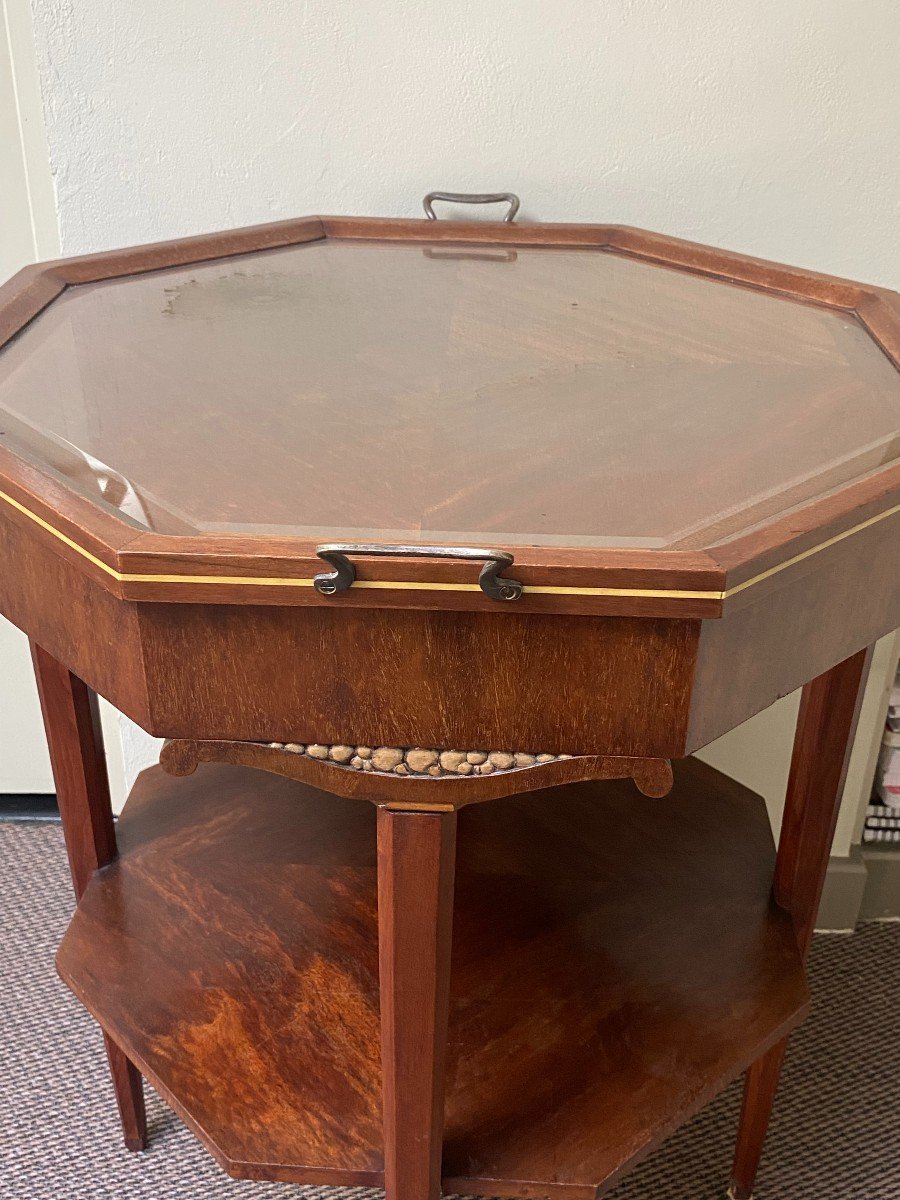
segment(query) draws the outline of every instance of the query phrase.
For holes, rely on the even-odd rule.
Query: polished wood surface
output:
[[[710,529],[732,537],[777,512],[822,496],[900,458],[900,374],[853,317],[608,253],[523,246],[512,260],[428,256],[420,245],[320,240],[295,247],[69,288],[0,355],[0,398],[8,444],[23,447],[83,492],[157,533],[278,533],[332,540],[651,548],[707,545]]]
[[[785,1038],[754,1062],[746,1072],[739,1119],[738,1133],[727,1196],[727,1200],[752,1200],[754,1183],[759,1166],[779,1083],[782,1066],[790,1040]]]
[[[320,607],[135,603],[120,601],[18,523],[0,521],[0,558],[16,568],[0,572],[0,611],[148,732],[161,737],[207,740],[364,742],[387,745],[506,745],[532,752],[674,758],[694,751],[892,629],[900,620],[900,538],[887,542],[867,531],[765,583],[757,600],[752,589],[735,599],[736,608],[720,620],[540,616],[498,611],[483,613]],[[65,620],[61,614],[59,596],[66,596]]]
[[[693,752],[896,628],[900,620],[900,524],[884,521],[797,565],[791,573],[785,572],[738,596],[721,620],[703,621],[693,678],[693,691],[685,750]]]
[[[117,850],[96,695],[39,646],[32,644],[32,653],[40,701],[45,724],[58,805],[63,822],[68,859],[76,900],[80,900],[95,872],[115,860]],[[127,1149],[140,1150],[146,1146],[146,1118],[141,1076],[114,1040],[105,1032],[104,1041]]]
[[[850,756],[872,654],[871,647],[851,657],[803,687],[774,877],[774,894],[778,903],[790,914],[795,927],[800,955],[806,960],[812,938],[849,763]],[[750,1200],[787,1045],[785,1040],[752,1065],[746,1078],[730,1192],[731,1200]]]
[[[0,292],[0,610],[38,645],[49,737],[63,780],[63,816],[81,903],[60,955],[61,971],[109,1031],[114,1081],[133,1144],[140,1140],[140,1081],[121,1044],[234,1175],[389,1187],[389,1200],[435,1194],[449,890],[448,822],[459,821],[442,1172],[448,1190],[592,1197],[751,1062],[734,1177],[738,1196],[751,1186],[787,1034],[806,1005],[801,961],[820,896],[863,649],[900,620],[900,297],[879,289],[615,225],[532,226],[316,217],[28,267]],[[681,764],[671,796],[650,804],[634,791],[664,792],[666,766],[833,667],[806,692],[776,886],[783,910],[768,899],[772,849],[760,800],[697,763]],[[573,758],[473,781],[384,778],[280,754],[269,742],[399,747],[501,747]],[[86,684],[170,745],[166,757],[187,779],[144,778],[121,823],[127,854],[117,861]],[[312,587],[322,541],[463,542],[514,550],[520,600],[499,603],[478,588],[476,564],[410,555],[358,556],[353,587],[329,597]],[[379,1026],[374,804],[382,826],[382,1014]],[[573,783],[583,774],[631,776],[618,783]],[[265,769],[203,765],[220,757]]]
[[[774,882],[775,900],[790,912],[796,928],[800,952],[807,957],[821,896],[825,865],[831,848],[872,652],[868,647],[803,687]]]
[[[384,1186],[393,1200],[438,1200],[441,1190],[444,1108],[444,1072],[450,992],[451,942],[457,825],[456,813],[393,812],[381,807],[377,815],[379,978],[382,1077]]]
[[[72,260],[28,270],[0,292],[0,331],[19,332],[0,354],[0,390],[7,399],[0,439],[15,450],[12,464],[0,463],[3,518],[49,524],[57,553],[78,555],[115,594],[133,599],[313,605],[325,603],[311,588],[316,542],[337,534],[368,540],[502,542],[516,548],[529,611],[666,611],[675,604],[683,616],[716,616],[736,589],[753,585],[758,565],[774,554],[779,568],[870,518],[890,521],[899,504],[900,306],[892,293],[642,231],[610,226],[518,226],[359,219],[309,219]],[[411,559],[361,564],[359,588],[341,601],[346,605],[486,607],[466,568]],[[137,439],[128,414],[137,405],[152,415]],[[78,511],[89,537],[71,539],[66,518]],[[107,539],[101,525],[111,515],[130,537]],[[171,434],[191,414],[187,435]]]
[[[808,1000],[789,918],[769,900],[774,849],[762,800],[698,761],[677,764],[675,789],[665,801],[641,800],[629,782],[584,783],[470,807],[459,813],[443,1163],[444,1190],[483,1194],[593,1196],[797,1023]],[[94,878],[61,947],[58,963],[63,979],[117,1037],[230,1173],[245,1177],[379,1186],[383,1172],[378,986],[375,814],[370,805],[326,796],[301,784],[244,768],[206,764],[185,780],[146,772],[120,818],[121,858]]]
[[[698,622],[656,620],[527,616],[507,613],[473,613],[201,606],[137,604],[144,676],[151,691],[151,731],[186,739],[255,741],[364,742],[369,745],[512,747],[535,753],[604,754],[641,757],[669,757],[680,753],[688,722]]]

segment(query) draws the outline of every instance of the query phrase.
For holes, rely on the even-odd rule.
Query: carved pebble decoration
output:
[[[355,746],[348,744],[331,745],[271,742],[266,744],[271,748],[305,756],[349,769],[404,776],[437,777],[462,777],[525,769],[537,765],[571,759],[573,755],[533,754],[523,752],[443,750],[418,747],[410,748]]]
[[[371,761],[375,770],[387,772],[393,771],[403,760],[403,751],[399,749],[387,748],[381,747],[374,750]]]
[[[426,773],[431,766],[435,765],[438,761],[438,755],[436,751],[418,748],[407,750],[405,757],[406,763],[411,773]]]
[[[494,751],[489,754],[489,761],[495,769],[503,770],[513,768],[515,761],[515,755],[503,752]]]

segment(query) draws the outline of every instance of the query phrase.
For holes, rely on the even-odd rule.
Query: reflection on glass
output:
[[[521,248],[497,262],[491,249],[327,241],[69,289],[0,353],[0,436],[69,480],[73,486],[145,527],[167,532],[307,534],[325,540],[455,541],[467,544],[653,547],[697,545],[738,532],[783,510],[833,490],[900,457],[900,377],[888,359],[850,316],[599,251]]]

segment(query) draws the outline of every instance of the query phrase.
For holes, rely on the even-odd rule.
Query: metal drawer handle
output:
[[[355,567],[346,555],[436,558],[484,562],[478,581],[483,592],[493,599],[510,601],[519,599],[524,588],[520,581],[499,576],[500,571],[511,566],[514,560],[512,554],[501,550],[461,547],[425,546],[394,544],[350,544],[341,543],[320,545],[316,550],[317,556],[335,568],[334,572],[317,574],[313,580],[315,590],[329,596],[350,589],[356,578]]]
[[[504,223],[513,223],[520,206],[520,198],[511,192],[499,193],[485,193],[477,194],[434,191],[427,194],[423,200],[423,206],[428,220],[437,220],[433,205],[434,200],[444,201],[452,203],[474,204],[509,203],[509,210],[504,219]]]

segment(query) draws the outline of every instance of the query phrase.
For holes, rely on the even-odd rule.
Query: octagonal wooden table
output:
[[[29,267],[3,288],[0,315],[0,610],[31,637],[78,906],[57,958],[61,975],[102,1025],[128,1146],[144,1146],[143,1073],[235,1177],[387,1187],[389,1200],[432,1200],[444,1188],[487,1195],[595,1197],[739,1073],[748,1071],[730,1193],[750,1195],[788,1034],[808,1009],[804,971],[871,643],[900,622],[900,309],[893,293],[622,227],[313,218]],[[804,690],[777,861],[762,800],[688,755],[801,684]],[[143,774],[114,829],[97,721],[96,692],[166,742],[162,767]]]

